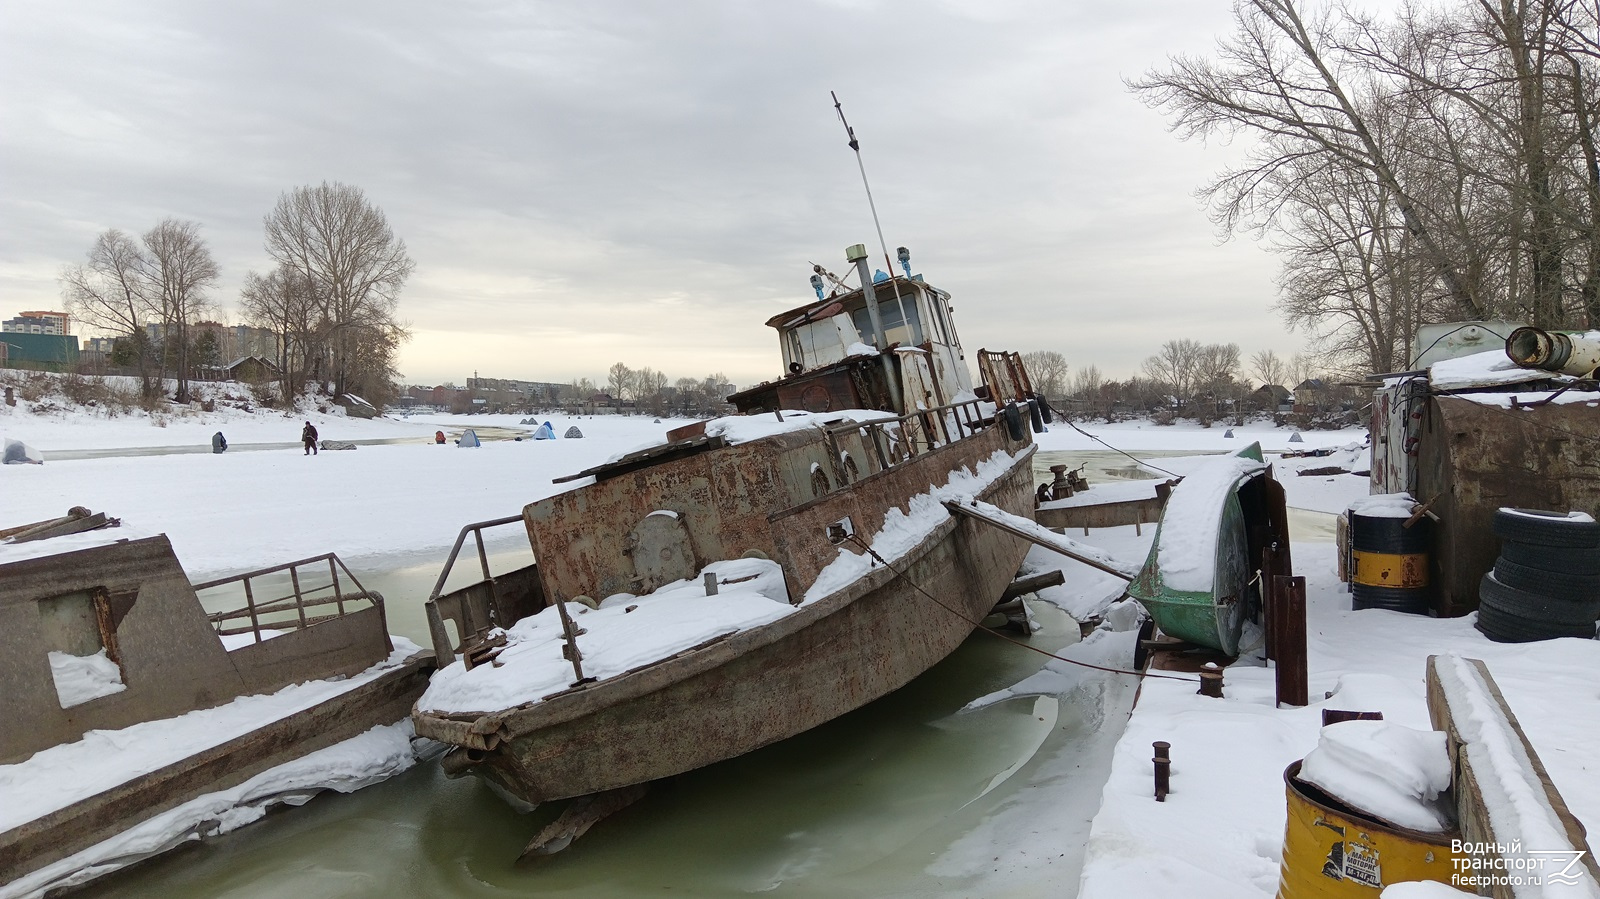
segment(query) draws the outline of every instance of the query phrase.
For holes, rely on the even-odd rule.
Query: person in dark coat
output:
[[[313,455],[317,454],[318,433],[315,427],[307,420],[302,431],[302,439],[305,450],[305,454],[309,454]]]

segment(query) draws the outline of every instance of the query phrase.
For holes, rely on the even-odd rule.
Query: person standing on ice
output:
[[[307,420],[302,431],[302,439],[305,450],[304,454],[309,454],[313,455],[317,454],[318,433],[315,427]]]

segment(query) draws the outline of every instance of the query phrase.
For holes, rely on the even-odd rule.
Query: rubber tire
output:
[[[1600,550],[1555,547],[1508,541],[1502,544],[1500,558],[1524,567],[1549,572],[1560,572],[1572,575],[1589,576],[1600,575]]]
[[[1600,522],[1572,520],[1564,513],[1519,509],[1514,511],[1523,514],[1510,514],[1504,509],[1496,511],[1492,525],[1494,532],[1504,540],[1553,547],[1592,548],[1600,547]]]
[[[1588,636],[1593,636],[1593,628],[1600,611],[1600,600],[1578,600],[1535,593],[1506,586],[1491,573],[1485,575],[1480,582],[1480,610],[1487,607],[1525,621],[1531,627],[1548,626],[1553,634],[1571,637],[1570,629],[1589,626]]]
[[[1499,584],[1506,587],[1531,593],[1580,601],[1600,602],[1600,575],[1573,574],[1569,572],[1530,567],[1500,557],[1495,563],[1494,575]]]
[[[1593,639],[1595,626],[1569,626],[1562,628],[1554,628],[1484,604],[1479,608],[1475,627],[1491,641],[1503,643],[1526,643],[1566,637]]]

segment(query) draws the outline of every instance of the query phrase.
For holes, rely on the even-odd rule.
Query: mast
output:
[[[858,141],[842,110],[842,104],[837,97],[836,92],[829,91],[838,115],[847,133],[849,145],[855,154],[877,234],[894,296],[904,324],[911,335],[913,344],[920,344],[923,338],[919,321],[914,324],[908,313],[896,281],[893,275],[894,267],[889,255],[861,155]],[[870,282],[870,274],[863,277],[863,288]]]

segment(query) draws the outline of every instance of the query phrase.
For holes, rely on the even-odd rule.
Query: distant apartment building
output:
[[[70,315],[64,312],[44,311],[24,311],[14,318],[0,323],[0,332],[53,335],[62,336],[70,334]]]

